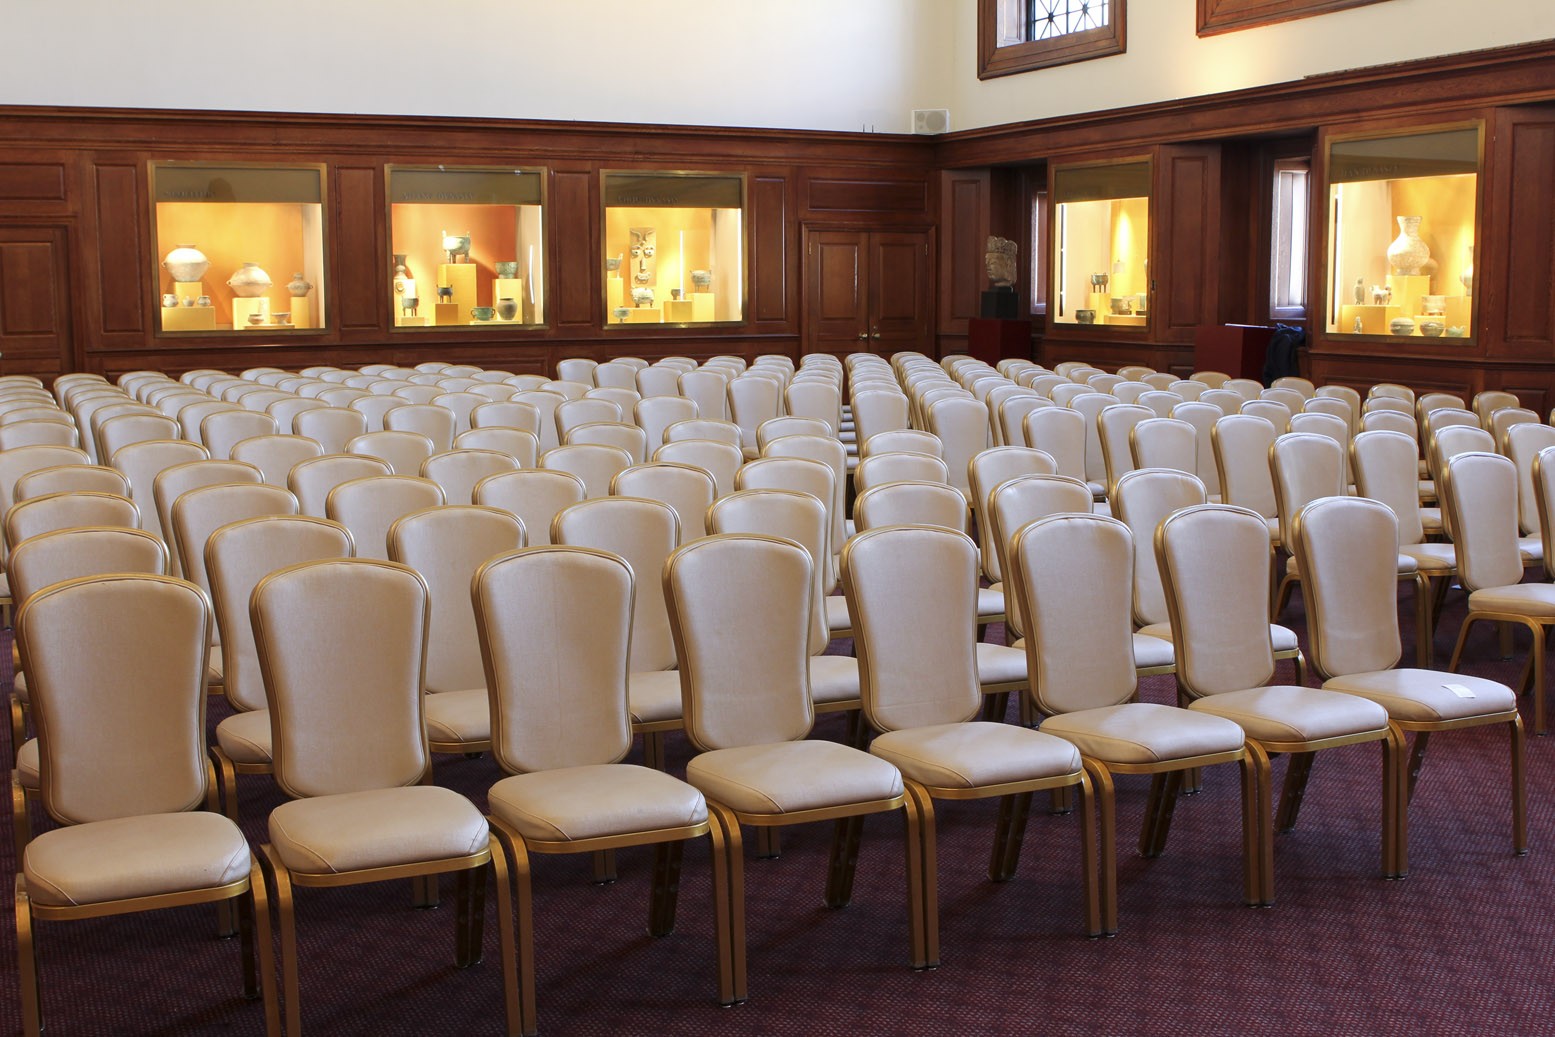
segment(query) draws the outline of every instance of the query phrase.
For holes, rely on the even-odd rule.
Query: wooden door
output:
[[[68,285],[67,229],[62,226],[0,226],[0,355],[0,367],[52,374],[80,368],[73,351]]]
[[[904,349],[928,350],[930,321],[929,238],[928,232],[875,232],[860,230],[813,230],[805,229],[805,260],[804,351],[840,355],[863,350],[889,353]]]

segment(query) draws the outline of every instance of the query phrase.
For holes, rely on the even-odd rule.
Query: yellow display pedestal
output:
[[[664,318],[662,309],[656,307],[637,307],[631,309],[624,323],[640,324],[645,323],[663,323]]]
[[[161,325],[163,331],[212,331],[216,329],[214,307],[187,307],[161,307],[162,316]]]
[[[266,296],[257,298],[235,298],[232,304],[234,329],[239,330],[262,328],[270,323],[271,313],[271,302]],[[259,314],[262,319],[257,323],[252,321],[253,314]]]
[[[494,322],[501,323],[522,323],[524,318],[524,283],[522,278],[499,278],[494,281],[491,302],[493,308],[497,307],[502,299],[509,298],[515,301],[518,305],[518,312],[511,321],[505,321],[499,316],[494,317]]]
[[[617,275],[608,275],[607,280],[607,308],[614,308],[626,305],[624,279]]]
[[[668,300],[663,303],[664,320],[668,323],[688,323],[696,320],[694,313],[695,304],[689,300]]]
[[[461,309],[457,303],[438,302],[434,304],[433,324],[440,326],[462,323],[461,316]]]
[[[1107,313],[1098,316],[1101,322],[1109,325],[1135,327],[1145,327],[1147,323],[1147,316],[1132,314],[1122,315]]]
[[[309,329],[313,328],[311,299],[305,297],[290,297],[290,303],[291,327]]]
[[[396,326],[409,327],[426,327],[431,325],[431,318],[424,316],[411,316],[401,315],[396,322]]]
[[[1446,296],[1443,315],[1432,318],[1421,318],[1439,320],[1449,327],[1462,327],[1467,329],[1471,321],[1472,311],[1472,298],[1465,296]]]
[[[471,262],[463,264],[441,264],[438,269],[438,287],[449,287],[453,289],[452,303],[458,310],[461,321],[469,319],[469,310],[478,305],[477,292],[477,266]],[[440,314],[437,323],[445,323]]]
[[[181,305],[188,301],[194,301],[204,294],[203,282],[175,282],[173,286],[174,292]]]
[[[1391,334],[1389,325],[1392,320],[1403,315],[1403,309],[1398,305],[1342,304],[1337,332],[1343,334],[1365,334],[1384,335]],[[1358,317],[1361,323],[1358,332],[1354,324]]]
[[[1428,275],[1405,275],[1389,274],[1386,280],[1392,291],[1390,305],[1398,307],[1403,314],[1407,315],[1420,313],[1422,309],[1420,298],[1431,293],[1430,287],[1431,279]]]
[[[695,322],[711,322],[716,320],[715,293],[707,292],[693,292],[691,296],[692,312],[691,320]]]

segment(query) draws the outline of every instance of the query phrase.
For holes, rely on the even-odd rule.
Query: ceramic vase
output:
[[[297,272],[286,286],[291,297],[298,298],[306,297],[313,288],[313,284],[307,280],[301,272]]]
[[[519,305],[517,301],[512,298],[505,297],[500,299],[496,307],[496,312],[500,319],[504,321],[511,321],[517,316]]]
[[[191,245],[180,244],[165,257],[162,264],[176,282],[185,283],[200,282],[210,265],[210,261],[201,251]]]
[[[264,296],[267,290],[272,287],[272,281],[269,275],[255,263],[245,261],[240,269],[231,276],[226,283],[233,291],[234,295],[240,298],[256,298]]]
[[[394,268],[392,281],[394,292],[398,295],[404,295],[405,283],[411,276],[406,263],[409,254],[393,254]]]
[[[1388,248],[1386,254],[1391,269],[1394,274],[1407,276],[1421,274],[1423,265],[1430,259],[1430,249],[1418,234],[1422,217],[1417,216],[1401,216],[1396,218],[1401,233]]]

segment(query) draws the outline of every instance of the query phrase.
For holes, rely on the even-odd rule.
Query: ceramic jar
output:
[[[1407,276],[1421,274],[1423,265],[1430,259],[1430,250],[1419,234],[1419,228],[1422,218],[1418,216],[1401,216],[1396,218],[1401,233],[1388,248],[1386,254],[1391,269],[1394,274]]]
[[[1445,330],[1445,323],[1439,320],[1424,320],[1419,323],[1419,330],[1422,335],[1428,337],[1437,337],[1442,336]]]
[[[181,244],[167,254],[162,263],[175,282],[188,283],[200,282],[210,265],[208,258],[194,246]]]
[[[500,298],[495,309],[499,318],[504,321],[514,320],[518,313],[519,307],[517,300],[507,297]]]
[[[1442,295],[1423,295],[1420,300],[1422,314],[1429,316],[1440,316],[1445,313],[1446,297]]]
[[[1394,336],[1408,336],[1413,334],[1415,330],[1415,323],[1412,319],[1405,317],[1401,317],[1390,320],[1389,329]]]
[[[260,298],[271,288],[273,283],[269,275],[255,263],[245,261],[240,269],[231,276],[226,283],[232,289],[235,296],[241,298]]]
[[[166,293],[161,296],[161,304],[163,308],[175,308],[179,306],[179,300],[176,294]]]
[[[312,283],[307,280],[301,272],[293,274],[293,279],[285,286],[292,298],[304,298],[314,287]]]

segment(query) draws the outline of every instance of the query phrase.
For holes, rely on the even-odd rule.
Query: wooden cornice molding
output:
[[[1197,0],[1197,34],[1201,37],[1219,34],[1329,13],[1340,10],[1382,2],[1384,0]]]

